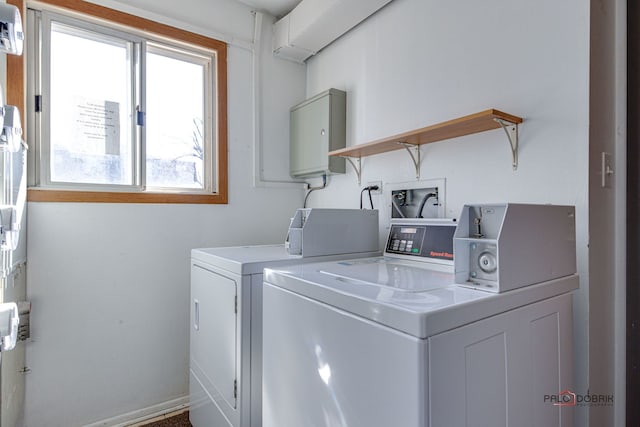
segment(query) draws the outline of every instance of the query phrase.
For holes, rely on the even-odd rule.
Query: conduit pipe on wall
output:
[[[261,107],[262,97],[262,77],[261,73],[262,49],[262,33],[264,14],[254,10],[254,34],[251,52],[252,56],[253,89],[252,93],[253,103],[253,124],[254,134],[253,138],[254,168],[254,186],[259,187],[274,187],[297,188],[304,189],[306,184],[305,181],[285,180],[274,180],[266,179],[264,175],[264,166],[263,143],[262,132],[263,134],[263,115]]]

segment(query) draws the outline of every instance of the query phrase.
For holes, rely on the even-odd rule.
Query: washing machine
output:
[[[574,212],[572,207],[546,207],[507,204],[465,207],[458,232],[455,222],[427,220],[392,222],[384,256],[265,269],[263,293],[263,426],[270,427],[326,426],[331,427],[442,427],[573,426],[573,407],[550,398],[572,389],[572,291],[576,290]],[[569,253],[557,258],[570,264],[546,269],[540,281],[529,282],[513,279],[502,256],[509,260],[513,251],[531,251],[527,247],[541,245],[552,251],[557,239]],[[513,223],[523,223],[522,215],[532,220],[528,227],[517,229],[520,249],[511,247]],[[461,245],[485,244],[482,251],[466,250],[456,266],[458,254],[454,252],[454,241]],[[473,272],[478,266],[501,273],[479,280]],[[554,233],[546,233],[542,227],[549,227]]]
[[[378,212],[374,210],[318,209],[298,209],[292,218],[286,244],[193,249],[191,255],[191,316],[190,339],[190,421],[194,427],[261,427],[261,364],[262,329],[261,325],[263,269],[268,266],[275,267],[324,260],[379,256],[378,223]]]

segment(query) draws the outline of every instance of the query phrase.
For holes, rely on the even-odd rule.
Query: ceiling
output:
[[[238,0],[238,1],[258,10],[266,12],[276,17],[281,17],[285,15],[291,11],[302,0]]]

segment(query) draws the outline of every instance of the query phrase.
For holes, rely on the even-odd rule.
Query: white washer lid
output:
[[[419,338],[423,338],[522,306],[568,292],[578,287],[578,276],[574,275],[498,294],[462,287],[454,284],[454,276],[449,267],[414,261],[378,257],[369,259],[295,265],[278,269],[270,268],[265,269],[265,282],[388,326]]]
[[[317,271],[323,274],[334,277],[340,281],[355,281],[365,285],[385,286],[399,292],[421,292],[449,286],[454,282],[453,265],[444,265],[421,260],[417,261],[411,261],[389,257],[348,260],[332,263],[327,263],[325,268],[321,268]]]

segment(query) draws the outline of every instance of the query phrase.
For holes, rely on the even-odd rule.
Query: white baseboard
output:
[[[182,410],[188,408],[189,404],[189,395],[183,397],[144,408],[90,424],[83,426],[86,427],[125,427],[133,424],[138,423],[173,412]]]

